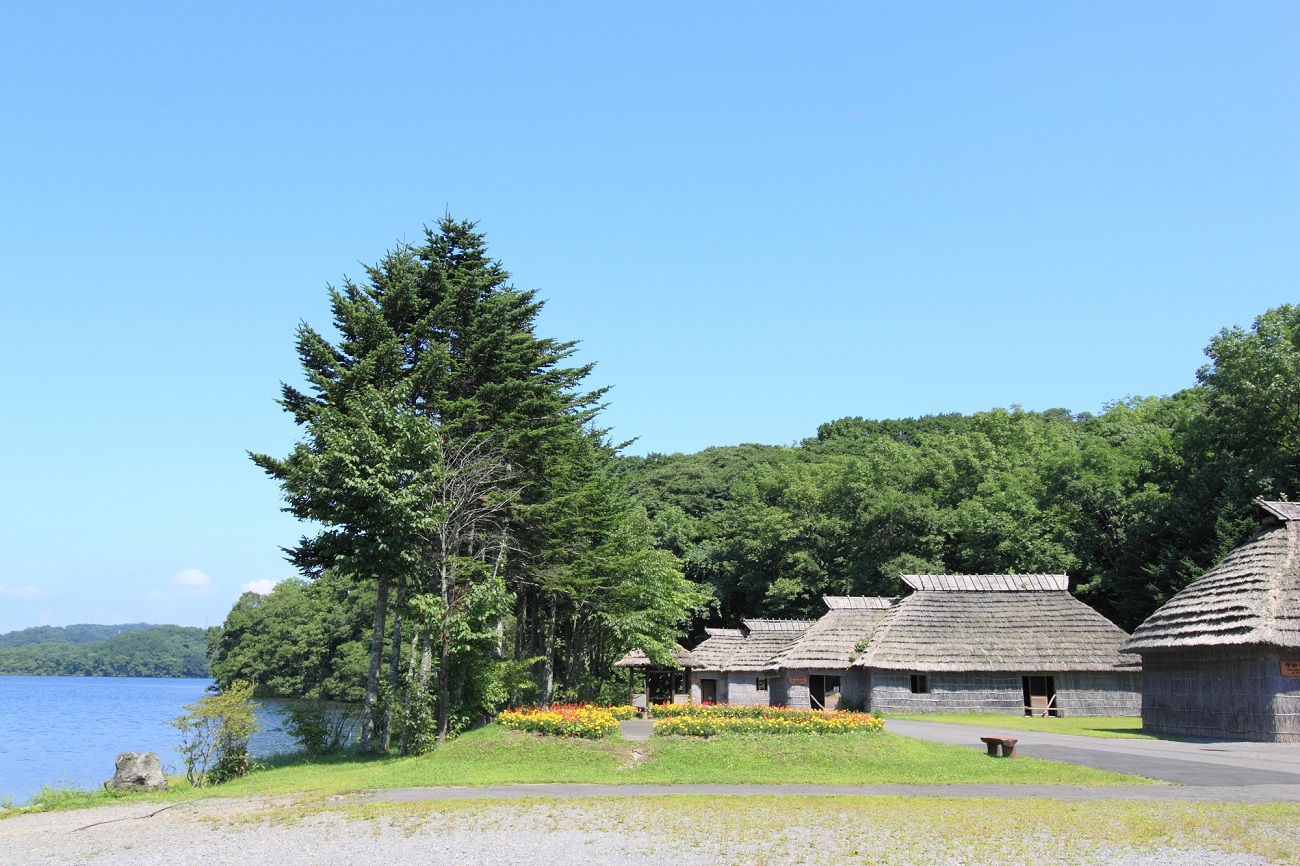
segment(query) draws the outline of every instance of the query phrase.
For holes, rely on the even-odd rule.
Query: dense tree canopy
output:
[[[1300,309],[1286,306],[1264,313],[1251,329],[1225,329],[1205,349],[1212,362],[1198,373],[1199,385],[1169,397],[1128,398],[1110,405],[1099,415],[1012,410],[877,421],[849,417],[821,425],[816,436],[791,449],[748,445],[623,460],[632,490],[648,510],[659,544],[684,558],[690,577],[711,588],[720,603],[721,622],[733,624],[745,616],[807,617],[821,613],[821,594],[897,594],[900,572],[1066,572],[1080,596],[1129,629],[1253,532],[1256,497],[1297,498],[1300,490]]]

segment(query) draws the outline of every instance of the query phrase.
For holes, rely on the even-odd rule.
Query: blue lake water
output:
[[[199,700],[212,681],[204,679],[0,676],[0,796],[11,796],[18,804],[26,801],[46,784],[96,789],[113,776],[115,756],[123,751],[157,752],[167,772],[184,771],[177,751],[179,732],[167,723],[183,713],[182,706]],[[275,729],[279,724],[278,701],[263,701],[258,710],[264,730],[254,737],[249,750],[258,757],[293,749],[293,740]]]

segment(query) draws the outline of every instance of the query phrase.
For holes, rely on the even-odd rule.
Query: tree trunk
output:
[[[437,676],[437,689],[438,693],[437,710],[437,742],[439,747],[445,745],[447,738],[449,723],[449,709],[450,693],[449,682],[450,634],[449,629],[444,628],[442,638],[440,650],[439,668]]]
[[[541,705],[547,707],[551,704],[554,684],[557,604],[553,596],[549,603],[547,623],[545,637],[545,647],[542,664]]]
[[[446,743],[449,714],[449,685],[450,633],[453,599],[447,556],[451,546],[444,535],[443,544],[443,558],[439,568],[441,580],[441,590],[444,606],[442,613],[443,620],[440,629],[439,662],[437,677],[437,743],[440,748]]]
[[[362,727],[360,748],[363,753],[375,752],[376,717],[375,713],[379,695],[379,675],[384,646],[384,636],[388,598],[388,578],[380,574],[378,581],[376,606],[370,651],[370,662],[363,708]]]
[[[393,705],[398,693],[398,679],[403,628],[402,609],[406,593],[406,583],[404,575],[398,577],[394,621],[388,672],[388,690],[389,700],[385,702],[383,715],[380,751],[386,752],[390,749],[392,727]]]

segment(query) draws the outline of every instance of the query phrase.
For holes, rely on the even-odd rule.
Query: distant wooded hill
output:
[[[0,675],[164,677],[190,677],[205,678],[211,676],[207,650],[207,640],[203,629],[170,625],[127,624],[123,625],[83,625],[63,627],[38,627],[0,635]]]
[[[64,627],[41,626],[0,634],[0,649],[14,647],[19,647],[50,643],[75,644],[82,644],[103,641],[120,634],[154,627],[153,624],[143,623],[112,625],[76,624]]]

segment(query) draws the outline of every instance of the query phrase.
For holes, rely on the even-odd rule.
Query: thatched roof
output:
[[[1264,525],[1251,539],[1235,549],[1206,574],[1183,589],[1142,623],[1123,647],[1124,652],[1139,653],[1150,650],[1237,645],[1270,645],[1300,649],[1300,502],[1260,502]]]
[[[813,621],[788,620],[750,619],[742,621],[748,634],[738,649],[727,661],[724,669],[728,671],[761,671],[767,669],[772,658],[782,651],[813,625]]]
[[[1066,591],[1065,575],[908,575],[903,578],[918,590],[886,612],[854,667],[922,671],[1020,671],[1027,672],[1104,671],[1133,666],[1133,662],[1117,652],[1127,634]]]
[[[714,628],[705,628],[708,637],[691,651],[698,663],[698,669],[710,671],[724,671],[727,662],[741,647],[745,640],[744,632],[740,629]]]
[[[829,609],[822,617],[797,639],[774,657],[768,665],[768,669],[800,670],[805,669],[847,669],[857,655],[857,645],[872,634],[876,626],[899,600],[894,598],[874,597],[825,597],[824,601]]]
[[[632,649],[624,657],[614,664],[615,667],[643,667],[656,669],[662,666],[653,663],[642,649]],[[699,666],[697,661],[691,652],[677,643],[672,659],[682,668],[690,667],[694,668]]]
[[[1068,591],[1068,576],[1055,574],[1000,574],[978,575],[905,575],[901,578],[907,585],[917,591],[991,591],[1010,592],[1033,591]]]

